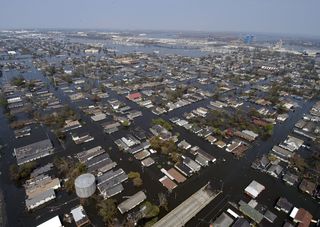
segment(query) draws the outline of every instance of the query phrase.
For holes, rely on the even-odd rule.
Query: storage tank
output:
[[[95,179],[94,175],[93,175],[89,173],[86,173],[79,176],[75,179],[75,186],[76,194],[81,198],[87,198],[94,194],[96,187]]]

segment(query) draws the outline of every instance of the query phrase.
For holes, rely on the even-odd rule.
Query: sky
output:
[[[256,32],[282,34],[292,34],[312,36],[320,36],[320,0],[2,0],[0,7],[0,29],[31,28],[63,28],[86,29],[153,30],[201,31],[226,32]]]

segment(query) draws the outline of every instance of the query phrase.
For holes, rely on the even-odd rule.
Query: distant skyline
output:
[[[52,1],[38,0],[5,0],[1,2],[0,19],[0,29],[47,28],[56,29],[60,28],[71,29],[150,30],[204,31],[213,32],[249,32],[302,35],[307,36],[320,36],[320,28],[319,24],[320,18],[320,0],[314,0],[198,0],[90,0],[56,0]]]

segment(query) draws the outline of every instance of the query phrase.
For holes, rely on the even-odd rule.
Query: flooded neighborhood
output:
[[[294,39],[266,41],[263,37],[251,43],[236,36],[210,33],[140,32],[124,32],[73,30],[18,30],[0,32],[0,81],[1,85],[0,142],[0,226],[227,226],[317,226],[320,222],[320,83],[319,78],[320,66],[319,41],[308,40],[308,45]]]

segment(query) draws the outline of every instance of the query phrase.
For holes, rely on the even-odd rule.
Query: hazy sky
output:
[[[261,32],[284,33],[311,35],[320,36],[320,0],[2,0],[0,7],[0,28],[73,28],[128,29],[181,30],[222,31]]]

